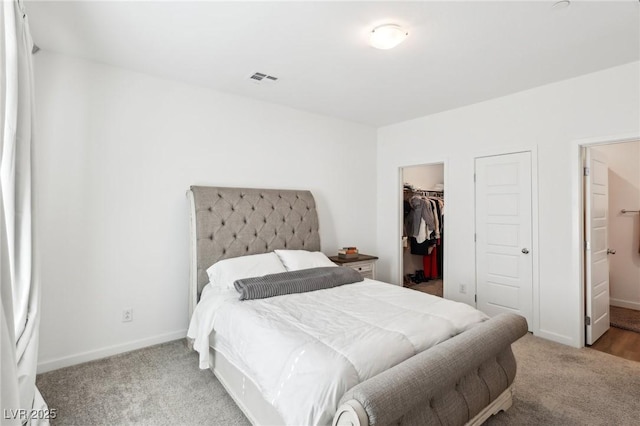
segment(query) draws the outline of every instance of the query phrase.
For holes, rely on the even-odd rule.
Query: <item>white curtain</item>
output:
[[[2,137],[0,149],[0,307],[0,380],[0,424],[46,424],[46,411],[47,407],[35,385],[38,344],[39,314],[39,286],[35,279],[34,269],[31,207],[31,151],[34,123],[32,56],[33,45],[26,15],[21,4],[15,0],[3,0],[0,11],[0,130]]]

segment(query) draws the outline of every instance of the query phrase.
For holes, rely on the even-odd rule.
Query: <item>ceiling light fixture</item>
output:
[[[373,47],[384,50],[393,48],[402,42],[408,36],[408,32],[398,25],[392,24],[387,24],[376,27],[372,30],[370,36],[370,42]]]
[[[557,2],[553,4],[552,8],[557,10],[564,9],[569,7],[571,3],[570,0],[560,0],[562,1],[557,1]]]

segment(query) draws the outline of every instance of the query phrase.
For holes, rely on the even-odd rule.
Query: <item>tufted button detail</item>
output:
[[[209,237],[209,238],[212,242],[214,240],[214,236],[212,233]]]
[[[235,239],[237,238],[237,234],[235,232],[233,235],[234,240]]]
[[[221,222],[222,227],[223,226],[225,226],[225,222],[223,219]]]
[[[243,221],[245,225],[246,223],[247,225],[247,220],[245,217]]]
[[[284,246],[286,249],[287,245],[286,241],[285,240]]]
[[[432,409],[434,408],[434,400],[432,397],[429,401],[429,404]]]
[[[246,252],[250,251],[249,250],[249,248],[247,245],[246,247]]]
[[[211,208],[210,206],[208,209],[209,212],[212,212],[213,210],[212,206]]]
[[[290,210],[294,209],[293,208],[290,204]]]
[[[258,235],[257,231],[255,231],[254,234],[255,237],[259,236]]]
[[[264,194],[261,193],[260,196],[261,199],[264,199]]]
[[[220,193],[217,194],[218,198],[222,198],[222,197]]]
[[[264,223],[267,223],[267,219],[265,216],[264,221]]]
[[[241,195],[240,193],[240,197],[242,200],[245,196],[245,195],[243,192]]]
[[[253,206],[251,207],[252,211],[255,211],[255,206]]]
[[[235,211],[235,207],[233,206],[231,206],[231,211]]]
[[[226,254],[226,249],[223,249],[222,251],[223,255]]]

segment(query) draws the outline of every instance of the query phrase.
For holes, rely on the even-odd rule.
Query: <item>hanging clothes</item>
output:
[[[443,205],[439,206],[441,214],[440,216],[441,234],[440,243],[436,246],[438,253],[438,266],[440,274],[442,275],[444,270],[443,266],[445,238],[444,233],[444,222]]]
[[[408,239],[411,254],[423,256],[423,271],[415,271],[424,273],[424,278],[431,279],[439,278],[443,270],[443,248],[444,226],[444,202],[441,198],[430,192],[424,192],[423,195],[412,195],[408,202],[411,211],[407,213],[407,203],[405,198],[404,209],[404,232]]]
[[[438,203],[437,201],[429,197],[427,201],[431,204],[433,217],[434,217],[434,234],[435,232],[434,238],[439,240],[440,236],[440,223],[438,209],[439,211]]]
[[[425,198],[419,196],[415,196],[410,199],[410,203],[412,210],[411,218],[412,222],[411,232],[410,236],[417,237],[420,230],[421,220],[424,220],[427,231],[427,236],[435,227],[433,211],[431,203]]]
[[[416,237],[409,237],[410,247],[410,253],[414,255],[429,255],[429,249],[433,247],[431,240],[427,240],[421,243],[418,243]]]
[[[425,278],[434,279],[439,277],[438,258],[439,260],[438,251],[438,249],[431,250],[431,253],[423,256],[423,264],[424,276]]]

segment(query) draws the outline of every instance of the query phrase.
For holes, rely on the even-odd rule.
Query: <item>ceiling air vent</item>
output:
[[[256,72],[250,76],[249,80],[256,84],[273,84],[277,82],[278,81],[278,77],[273,76],[262,73]]]

